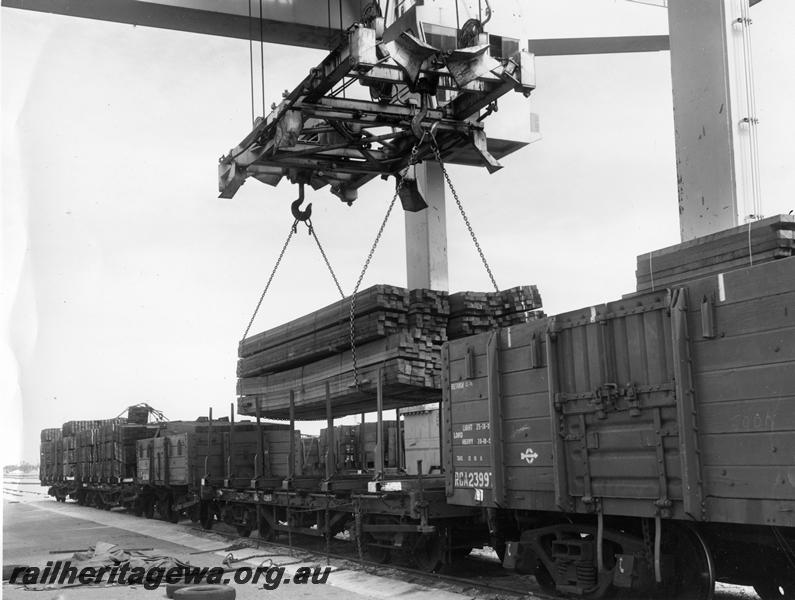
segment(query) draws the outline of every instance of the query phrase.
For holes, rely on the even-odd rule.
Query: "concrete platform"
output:
[[[154,553],[168,555],[196,566],[219,566],[228,553],[217,549],[230,545],[229,539],[210,532],[194,532],[188,526],[144,519],[116,511],[108,512],[69,503],[61,504],[35,496],[29,500],[4,502],[3,531],[3,564],[25,564],[42,568],[50,561],[70,559],[73,552],[49,554],[54,551],[83,549],[100,541],[116,544],[124,548],[153,548]],[[259,598],[264,592],[275,598],[321,598],[355,600],[362,598],[421,600],[462,600],[468,596],[346,568],[341,564],[330,563],[332,569],[326,584],[295,585],[287,582],[301,566],[325,567],[325,561],[296,550],[294,558],[283,549],[249,549],[233,551],[235,558],[259,555],[234,566],[258,567],[265,559],[285,569],[283,583],[274,590],[263,590],[261,585],[229,583],[236,587],[238,599]],[[81,598],[112,599],[165,598],[165,585],[155,590],[147,590],[140,586],[86,586],[36,591],[25,590],[24,586],[5,583],[3,587],[3,597],[13,600],[65,600]],[[190,554],[208,550],[217,550],[200,554]]]

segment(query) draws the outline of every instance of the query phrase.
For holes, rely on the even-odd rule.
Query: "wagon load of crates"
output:
[[[63,444],[61,438],[61,428],[50,428],[41,430],[40,443],[40,478],[41,482],[50,482],[59,480],[63,475]]]
[[[297,419],[322,419],[326,417],[326,386],[335,417],[372,411],[379,371],[382,377],[385,409],[401,408],[438,400],[441,386],[441,345],[449,339],[535,319],[540,316],[541,299],[536,286],[524,286],[492,293],[466,292],[455,294],[423,289],[413,290],[387,285],[377,285],[356,294],[351,318],[352,299],[347,298],[307,315],[245,339],[239,343],[238,380],[239,414],[278,419],[289,419],[291,398]]]
[[[139,440],[137,446],[137,478],[140,483],[161,486],[199,486],[203,479],[211,483],[227,483],[233,486],[246,485],[257,476],[284,478],[290,474],[289,464],[290,452],[290,432],[287,424],[241,422],[233,424],[228,421],[214,422],[202,421],[168,423],[154,438]],[[300,431],[293,431],[294,462],[292,474],[301,476],[303,468]]]

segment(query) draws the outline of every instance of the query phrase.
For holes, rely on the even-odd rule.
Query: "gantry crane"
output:
[[[267,115],[262,116],[248,136],[220,162],[222,195],[231,196],[247,175],[272,183],[283,177],[315,187],[327,185],[344,201],[353,201],[360,186],[373,177],[399,174],[411,161],[412,140],[420,140],[417,159],[428,159],[435,139],[444,161],[498,168],[499,157],[533,140],[529,111],[510,115],[527,119],[513,129],[520,132],[519,144],[501,146],[497,138],[488,139],[480,119],[506,91],[514,89],[527,93],[533,89],[531,56],[669,50],[671,54],[680,226],[683,241],[724,229],[761,215],[758,166],[755,150],[758,123],[753,100],[749,7],[761,0],[667,0],[670,36],[536,40],[519,39],[520,60],[493,52],[499,35],[461,39],[460,23],[453,25],[455,46],[441,48],[423,38],[423,31],[451,29],[451,15],[458,10],[481,14],[481,0],[399,0],[363,3],[358,0],[327,0],[327,12],[315,1],[237,0],[220,4],[211,0],[2,0],[2,6],[119,22],[331,50],[331,54]],[[418,194],[403,193],[406,208],[421,208],[425,203],[433,209],[406,213],[408,286],[447,289],[446,234],[442,172],[428,160],[411,172]],[[332,87],[344,79],[364,84],[374,94],[362,105]],[[385,101],[389,91],[407,88],[404,102]],[[463,80],[456,77],[455,66],[471,65]],[[435,95],[416,86],[432,81]],[[418,69],[408,63],[426,53]],[[506,3],[490,0],[496,12]],[[252,1],[262,10],[252,13]],[[447,103],[450,92],[458,98]]]

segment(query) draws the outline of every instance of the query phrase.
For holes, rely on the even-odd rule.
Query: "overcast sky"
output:
[[[2,8],[2,196],[4,339],[0,368],[3,374],[3,463],[38,460],[38,430],[70,420],[114,417],[130,404],[147,401],[172,419],[195,418],[211,407],[225,415],[235,399],[236,347],[290,224],[289,205],[297,191],[285,182],[276,189],[249,180],[233,200],[217,199],[217,159],[250,131],[248,44],[244,41],[70,18]],[[537,283],[549,314],[615,299],[634,289],[635,255],[679,241],[669,58],[668,53],[537,58],[538,87],[530,102],[541,118],[543,140],[503,160],[505,168],[494,175],[464,166],[450,169],[501,287]],[[795,208],[793,81],[795,6],[791,0],[766,0],[753,9],[764,211],[768,216]],[[667,32],[666,10],[618,0],[526,0],[528,25],[533,37],[651,34]],[[360,199],[350,208],[326,192],[313,193],[314,223],[347,293],[352,288],[390,197],[393,183],[373,182],[360,191]],[[293,241],[252,331],[260,331],[335,301],[337,292],[311,240],[303,233]],[[451,290],[488,290],[488,282],[460,218],[448,209]],[[268,105],[324,56],[323,52],[265,45],[266,96]],[[403,218],[395,212],[364,283],[405,284]]]

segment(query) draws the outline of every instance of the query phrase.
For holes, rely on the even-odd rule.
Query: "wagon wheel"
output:
[[[209,530],[213,527],[215,515],[211,504],[207,502],[200,502],[200,523],[203,529]]]
[[[236,525],[236,531],[239,537],[246,538],[250,536],[253,530],[251,526],[247,525]]]
[[[391,548],[376,545],[374,544],[384,543],[372,537],[372,535],[368,533],[363,533],[363,543],[368,560],[380,564],[386,564],[390,562],[391,558]]]
[[[711,553],[702,535],[692,527],[670,523],[663,530],[663,554],[671,554],[674,558],[676,576],[673,579],[673,590],[667,591],[667,597],[673,597],[679,600],[712,600],[714,592],[716,573]]]
[[[553,577],[549,572],[546,566],[539,560],[537,563],[533,573],[537,583],[544,593],[551,595],[556,595],[558,594],[555,581]]]
[[[197,503],[192,506],[189,512],[189,517],[192,523],[196,523],[200,522],[201,518],[201,512],[200,505]]]
[[[251,515],[249,510],[244,510],[243,515],[242,522],[235,525],[238,536],[245,538],[250,537],[255,525],[254,521],[257,519],[253,519]]]
[[[421,570],[427,572],[435,572],[442,565],[444,558],[445,545],[443,536],[438,532],[417,535],[411,547],[412,552],[411,557],[416,566]]]
[[[493,549],[497,555],[501,564],[505,560],[506,547],[506,543],[505,538],[501,537],[494,537],[491,541]]]
[[[338,513],[334,511],[329,511],[329,519],[331,522],[330,532],[330,537],[333,538],[346,529],[346,519],[340,518],[334,521],[334,517],[343,513]],[[325,511],[320,509],[317,513],[316,523],[318,531],[322,532],[324,538],[326,535],[326,524]]]
[[[274,531],[267,519],[263,515],[260,519],[258,527],[258,532],[261,539],[266,541],[270,541],[274,539],[275,535]]]
[[[762,600],[791,600],[795,599],[795,579],[791,579],[785,580],[780,576],[755,583],[753,586],[756,592]]]
[[[108,500],[108,498],[102,492],[98,492],[96,501],[97,503],[97,507],[103,510],[109,511],[112,507],[112,502]]]
[[[378,533],[377,535],[370,532],[363,531],[361,539],[362,548],[368,559],[373,562],[380,564],[387,564],[391,559],[392,544],[395,534],[391,533]],[[387,525],[399,523],[399,519],[393,517],[376,515],[368,518],[367,523],[375,525]]]
[[[181,515],[181,511],[175,508],[171,502],[167,500],[166,508],[167,518],[170,522],[175,524],[179,522]]]

